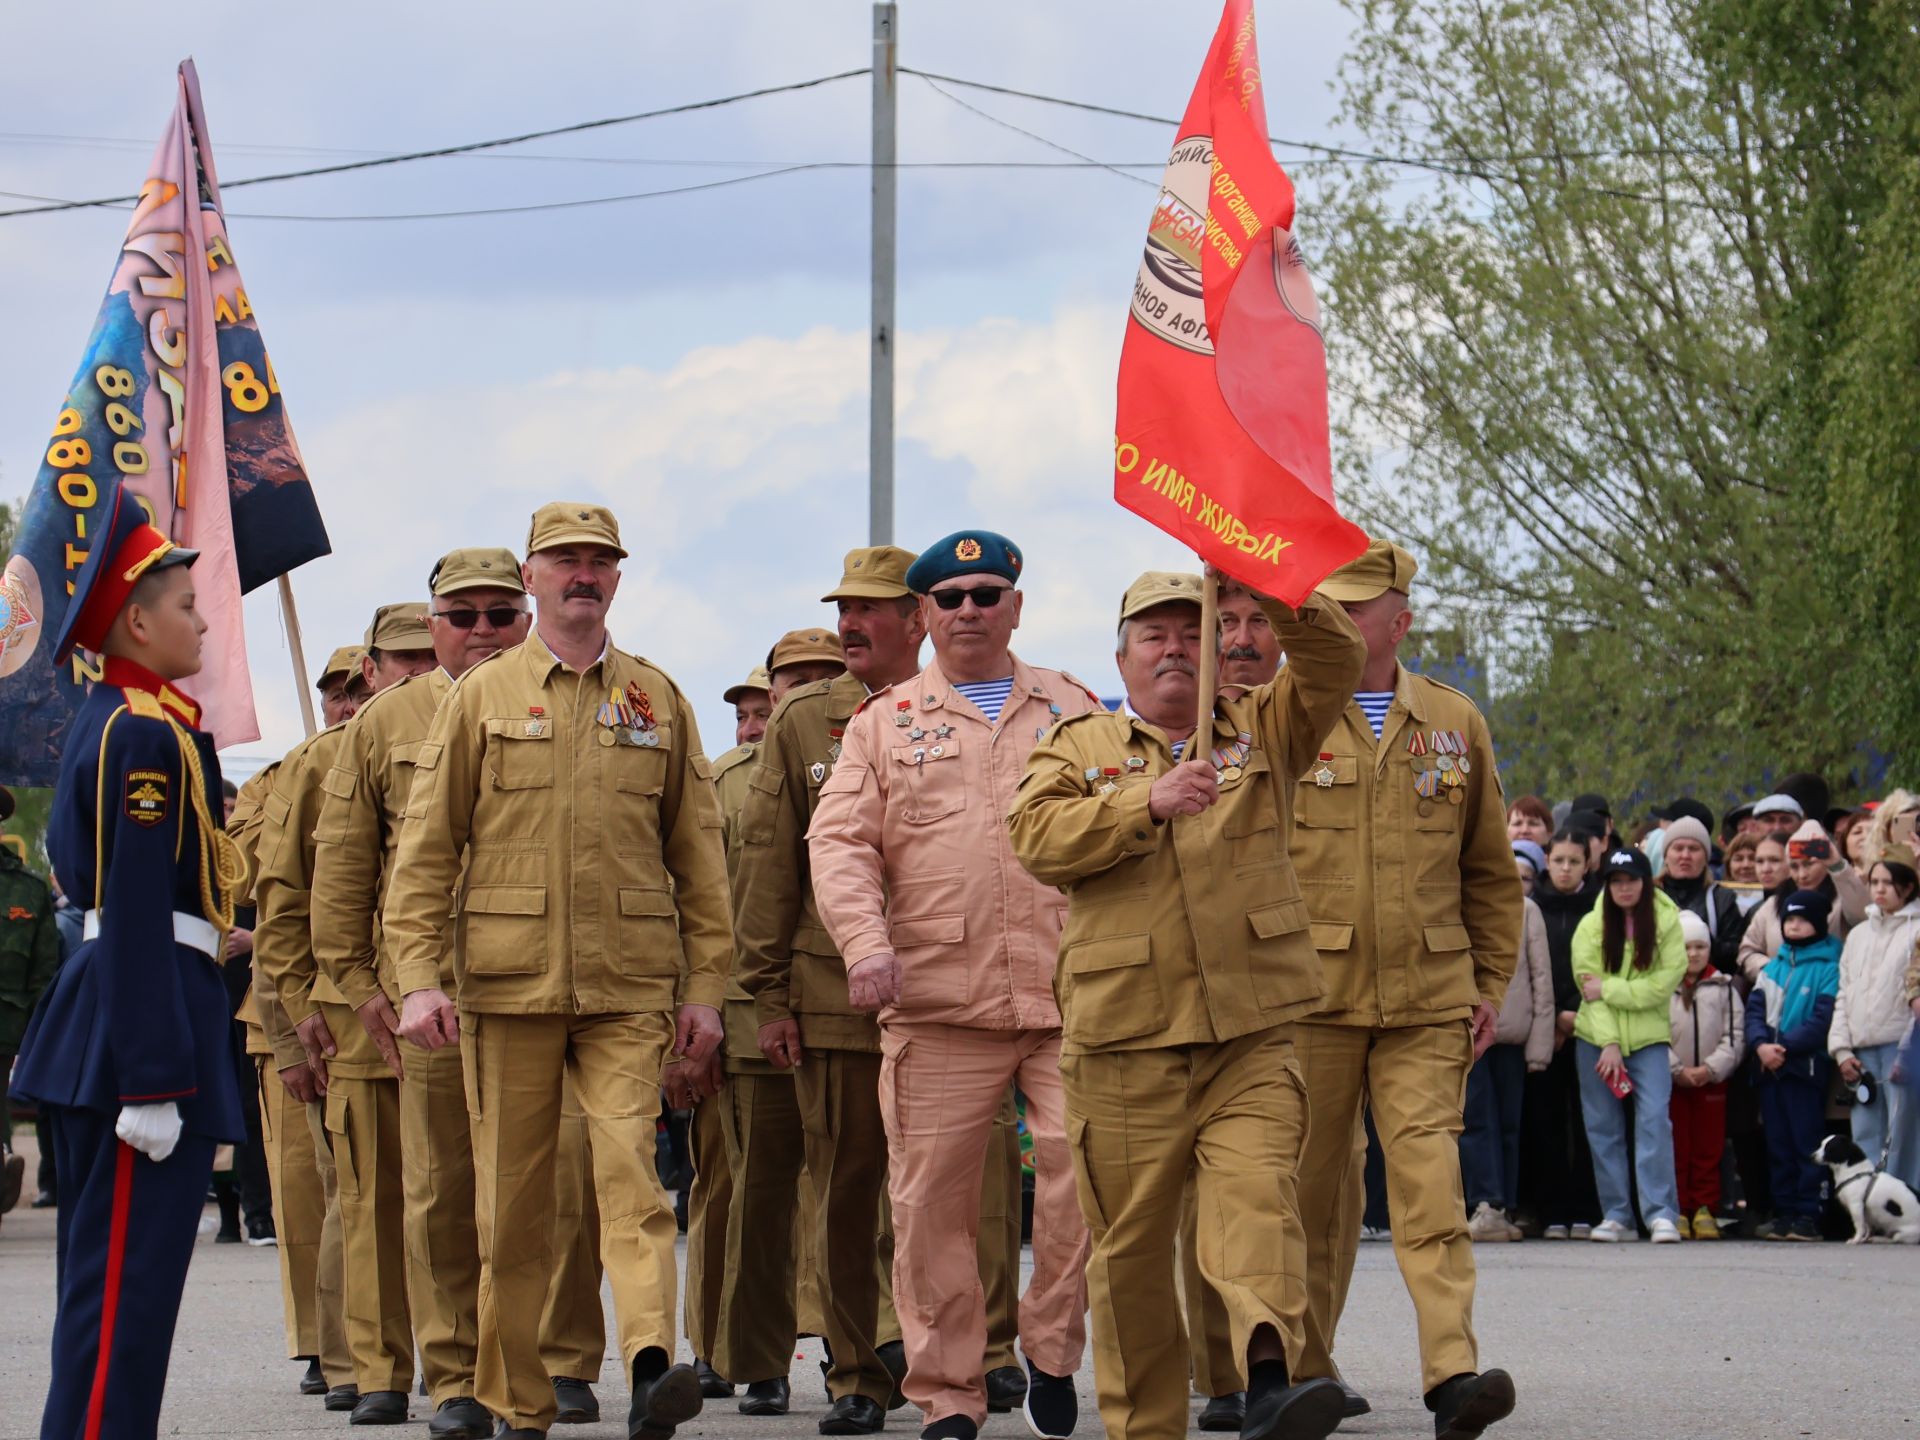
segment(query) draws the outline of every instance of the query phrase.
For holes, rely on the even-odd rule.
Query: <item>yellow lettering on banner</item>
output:
[[[185,508],[187,501],[187,458],[184,452],[176,452],[174,459],[174,503],[177,508]]]
[[[46,454],[46,463],[58,469],[69,469],[88,465],[92,458],[91,447],[85,439],[79,438],[57,440],[50,446]]]
[[[110,430],[117,436],[124,436],[137,429],[143,428],[143,421],[128,407],[115,401],[105,407],[104,418]]]
[[[179,379],[164,370],[156,376],[157,384],[169,400],[171,408],[171,420],[168,436],[168,444],[176,448],[180,445],[184,408],[184,388]]]
[[[96,385],[104,396],[122,398],[132,395],[134,390],[134,378],[131,372],[123,368],[105,365],[96,368],[94,376]]]
[[[223,236],[215,234],[208,238],[206,249],[206,256],[209,273],[216,271],[222,263],[231,266],[235,263],[227,247]]]
[[[187,335],[184,325],[173,332],[173,338],[168,340],[168,330],[172,324],[169,311],[163,306],[155,311],[150,319],[148,330],[150,344],[161,364],[173,370],[184,366],[187,354]]]
[[[1210,497],[1202,496],[1199,522],[1224,543],[1261,560],[1272,561],[1278,559],[1282,551],[1295,543],[1270,532],[1255,535],[1243,522]]]
[[[57,491],[63,502],[79,511],[91,508],[98,498],[97,486],[90,476],[82,472],[75,471],[62,474],[57,483]],[[76,517],[77,521],[84,523],[85,516]]]
[[[78,569],[85,562],[88,551],[80,549],[70,542],[65,544],[65,568],[70,571]]]
[[[81,650],[77,649],[72,654],[71,661],[73,678],[76,684],[85,683],[97,683],[103,680],[103,667],[95,665],[87,660]],[[72,585],[69,581],[68,592],[72,594]]]
[[[149,458],[144,446],[136,441],[119,441],[113,448],[113,462],[122,475],[137,475],[146,473],[149,467]]]
[[[230,324],[252,317],[253,313],[244,290],[236,290],[234,298],[238,308],[229,305],[225,297],[221,296],[216,297],[214,310],[216,322]]]
[[[1214,193],[1222,199],[1228,210],[1239,223],[1247,239],[1252,239],[1260,227],[1259,216],[1251,203],[1223,166],[1216,155],[1212,168],[1212,186]]]
[[[254,313],[244,289],[236,289],[235,296],[238,317],[243,320],[252,317]]]
[[[214,317],[217,323],[226,324],[232,324],[237,319],[224,296],[216,296],[214,306]]]
[[[1231,268],[1238,268],[1244,258],[1243,253],[1227,234],[1215,216],[1209,211],[1206,228],[1206,233],[1209,244],[1217,251]]]
[[[83,428],[84,422],[78,410],[71,407],[61,409],[51,434],[56,437],[77,433]]]
[[[1123,474],[1130,473],[1138,463],[1139,455],[1137,447],[1128,442],[1117,442],[1115,452],[1115,465],[1118,472]]]
[[[246,413],[258,413],[266,408],[270,400],[270,391],[260,381],[251,366],[244,362],[235,361],[223,370],[221,377],[230,399],[236,408]]]
[[[156,232],[131,236],[125,242],[122,249],[144,255],[163,272],[158,276],[139,276],[141,293],[148,298],[172,299],[185,297],[183,261],[185,237],[179,232]]]
[[[177,185],[154,176],[143,183],[138,194],[138,202],[129,222],[129,230],[138,228],[142,221],[149,217],[163,205],[174,199],[179,193]]]

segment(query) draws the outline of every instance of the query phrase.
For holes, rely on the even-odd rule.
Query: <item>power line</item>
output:
[[[903,73],[916,73],[930,89],[957,106],[995,125],[1030,139],[1084,163],[1106,170],[1132,183],[1153,187],[1155,182],[1146,178],[1129,174],[1123,168],[1097,161],[1077,151],[979,108],[947,90],[932,76],[900,67]]]
[[[464,154],[541,139],[717,108],[774,95],[801,91],[868,74],[867,66],[803,81],[768,87],[631,114],[585,121],[497,138],[252,177],[222,183],[223,191],[261,184],[357,171],[421,160]],[[0,217],[129,203],[139,197],[124,195],[90,200],[57,202],[26,210],[0,211]]]

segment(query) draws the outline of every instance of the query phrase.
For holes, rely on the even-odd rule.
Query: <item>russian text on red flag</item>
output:
[[[1237,579],[1293,605],[1299,603],[1326,575],[1364,551],[1367,536],[1336,510],[1331,476],[1325,350],[1311,281],[1294,237],[1294,190],[1270,151],[1251,0],[1229,0],[1181,124],[1156,204],[1134,290],[1119,374],[1115,462],[1115,498]]]

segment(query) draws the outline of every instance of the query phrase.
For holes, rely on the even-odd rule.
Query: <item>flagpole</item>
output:
[[[1188,747],[1188,756],[1197,759],[1206,759],[1212,748],[1210,737],[1214,709],[1219,651],[1219,583],[1216,571],[1203,561],[1203,579],[1197,727],[1194,741]]]
[[[306,735],[310,737],[316,733],[317,725],[311,697],[308,689],[307,672],[300,627],[293,593],[288,575],[284,573],[277,578],[278,592],[284,627],[296,676],[296,688]]]

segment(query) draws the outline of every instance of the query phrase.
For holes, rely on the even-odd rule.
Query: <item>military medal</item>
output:
[[[1410,754],[1416,757],[1425,756],[1428,752],[1428,745],[1423,736],[1416,730],[1411,733],[1408,749]]]
[[[649,698],[644,690],[640,689],[636,682],[630,682],[626,688],[626,697],[632,713],[638,717],[639,726],[650,731],[656,727],[656,721]]]
[[[954,727],[950,724],[943,724],[938,727],[933,732],[937,738],[944,739],[950,737],[954,732]]]
[[[926,734],[925,730],[917,726],[908,731],[910,740],[918,741],[924,739]]]
[[[1320,767],[1314,772],[1314,781],[1318,788],[1332,788],[1337,778],[1336,773],[1330,762],[1335,758],[1331,752],[1319,752]]]
[[[828,749],[829,762],[833,762],[839,760],[842,749],[842,738],[844,734],[844,727],[830,727],[828,732],[830,737],[830,743]]]
[[[903,699],[897,702],[893,724],[900,728],[906,728],[913,724],[913,718],[909,712],[912,701]]]
[[[1103,794],[1116,792],[1117,788],[1115,780],[1122,772],[1119,767],[1103,767],[1099,772],[1103,782],[1099,788],[1099,793]]]
[[[545,732],[543,719],[545,712],[542,706],[529,706],[528,711],[529,719],[526,725],[524,733],[531,738],[540,738]]]
[[[813,782],[818,784],[823,782],[826,774],[826,765],[822,762],[814,762],[810,767],[809,773]]]
[[[1058,717],[1062,714],[1061,707],[1056,703],[1050,703],[1048,708],[1051,715]]]
[[[1144,758],[1135,756],[1128,759],[1126,763],[1126,769],[1130,771],[1140,771],[1145,769],[1147,761]]]

